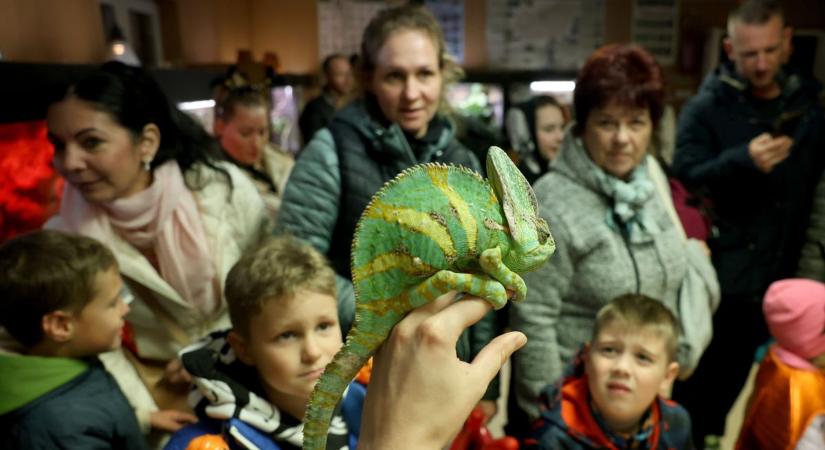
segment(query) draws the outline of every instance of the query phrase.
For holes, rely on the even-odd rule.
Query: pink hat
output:
[[[811,359],[825,352],[825,284],[810,279],[788,279],[775,282],[769,287],[766,293],[763,305],[764,315],[770,331],[780,347],[805,359]]]

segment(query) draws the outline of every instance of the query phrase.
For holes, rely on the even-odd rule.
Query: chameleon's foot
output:
[[[415,307],[431,301],[447,292],[454,290],[483,298],[488,301],[497,309],[503,308],[507,301],[507,293],[505,287],[499,282],[485,275],[458,273],[446,270],[441,270],[416,287],[411,295]]]
[[[500,247],[495,247],[483,251],[479,259],[479,263],[484,272],[497,280],[507,288],[513,291],[515,295],[514,301],[520,302],[524,300],[527,290],[526,285],[522,277],[515,272],[509,269],[503,262]]]

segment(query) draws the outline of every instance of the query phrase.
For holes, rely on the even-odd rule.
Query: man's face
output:
[[[775,86],[775,77],[780,68],[787,49],[787,40],[790,36],[790,30],[783,27],[783,21],[781,17],[775,16],[762,24],[750,24],[734,21],[729,29],[730,36],[725,40],[725,49],[730,59],[734,62],[737,72],[750,83],[755,90],[763,90]]]

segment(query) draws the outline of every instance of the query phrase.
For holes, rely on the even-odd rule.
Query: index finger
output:
[[[752,140],[755,143],[759,144],[763,144],[773,139],[773,137],[768,133],[761,133]]]
[[[492,309],[492,305],[486,300],[473,296],[467,296],[452,303],[427,320],[440,331],[441,336],[449,342],[456,342],[465,329],[479,321]]]

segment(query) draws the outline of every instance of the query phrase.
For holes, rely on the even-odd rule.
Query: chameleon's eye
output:
[[[549,226],[545,220],[540,217],[536,217],[536,228],[538,235],[538,240],[540,244],[544,244],[549,240],[547,239],[552,239],[550,231]]]

